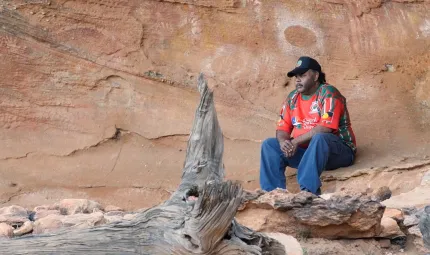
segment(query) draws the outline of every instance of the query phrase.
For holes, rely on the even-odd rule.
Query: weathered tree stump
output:
[[[256,232],[237,223],[234,218],[237,210],[242,200],[242,188],[236,183],[223,181],[224,173],[222,158],[223,154],[223,135],[217,119],[213,98],[213,93],[207,86],[207,82],[201,73],[198,79],[198,89],[201,95],[200,103],[197,108],[191,134],[189,138],[181,183],[170,199],[159,205],[142,212],[132,221],[127,221],[81,230],[65,230],[52,234],[29,236],[8,240],[0,240],[0,254],[152,254],[272,254],[285,254],[284,246],[275,240]]]

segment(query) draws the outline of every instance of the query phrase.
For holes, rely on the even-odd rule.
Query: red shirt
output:
[[[346,100],[334,86],[327,84],[321,84],[315,93],[310,98],[306,98],[295,90],[289,94],[281,109],[280,118],[277,124],[277,130],[282,130],[288,132],[294,138],[306,133],[316,126],[318,125],[334,129],[333,134],[338,135],[355,153],[356,149],[356,142],[354,133],[352,129],[348,110],[346,104]]]

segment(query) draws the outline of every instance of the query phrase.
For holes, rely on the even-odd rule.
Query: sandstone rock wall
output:
[[[92,1],[42,0],[5,0],[0,2],[0,137],[0,198],[3,203],[13,202],[31,206],[69,196],[90,197],[100,201],[115,200],[124,208],[149,206],[167,198],[178,182],[197,98],[195,87],[197,73],[205,72],[215,93],[220,122],[226,137],[225,159],[227,177],[242,180],[247,187],[258,187],[259,142],[272,134],[279,107],[287,93],[293,89],[294,81],[286,78],[286,74],[300,55],[311,55],[320,61],[330,83],[336,85],[347,98],[360,149],[357,165],[363,167],[386,163],[399,156],[420,157],[429,153],[430,81],[430,0],[360,0],[285,1],[277,0],[169,1],[107,0]]]

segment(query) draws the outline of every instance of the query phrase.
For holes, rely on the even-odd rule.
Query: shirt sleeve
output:
[[[322,109],[320,121],[318,125],[333,129],[334,130],[338,130],[339,126],[339,122],[343,113],[344,109],[344,105],[342,101],[340,99],[331,97],[329,98],[324,99]]]
[[[291,134],[293,127],[291,121],[290,112],[290,108],[288,102],[288,100],[286,100],[283,105],[280,112],[280,117],[277,123],[276,131],[277,130],[281,130]]]

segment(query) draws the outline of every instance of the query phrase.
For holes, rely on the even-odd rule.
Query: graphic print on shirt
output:
[[[335,104],[333,98],[327,98],[324,107],[324,113],[321,117],[323,123],[330,124],[331,124],[333,119],[334,113],[334,108]]]
[[[282,108],[279,117],[280,115],[279,121],[278,119],[277,126],[280,127],[281,127],[285,125],[284,117],[284,113],[286,109],[286,105],[285,102]]]
[[[303,118],[302,120],[297,116],[293,116],[291,120],[292,120],[292,124],[295,128],[300,129],[304,129],[308,130],[313,128],[316,124],[318,121],[319,120],[315,117],[316,118]]]
[[[311,129],[317,125],[315,124],[319,121],[318,120],[315,116],[315,118],[304,118],[302,122],[303,124],[303,129],[309,129],[307,130]]]
[[[301,129],[302,127],[302,123],[298,117],[294,116],[292,118],[292,125],[296,128]]]
[[[319,113],[319,110],[318,103],[319,102],[315,101],[313,102],[312,103],[310,108],[310,112],[308,113],[312,114],[315,113]]]

